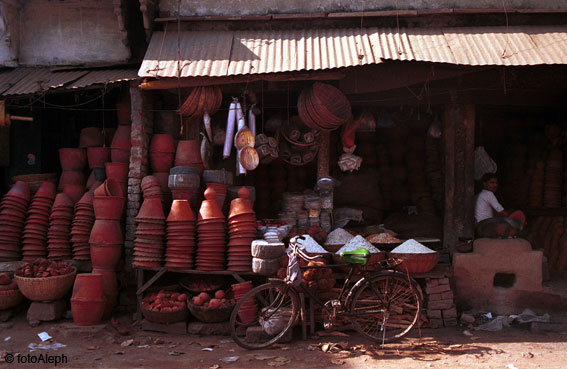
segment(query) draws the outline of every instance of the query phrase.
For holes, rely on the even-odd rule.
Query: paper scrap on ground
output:
[[[38,333],[38,337],[43,341],[41,342],[44,342],[50,339],[52,339],[52,337],[46,332],[40,332],[42,333]]]

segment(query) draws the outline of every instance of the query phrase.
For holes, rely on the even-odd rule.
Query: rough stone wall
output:
[[[378,0],[356,1],[334,0],[261,0],[227,0],[220,2],[215,2],[200,0],[181,0],[180,11],[181,16],[201,16],[205,15],[224,16],[236,16],[290,13],[346,12],[361,11],[393,10],[397,9],[406,10],[461,8],[489,8],[502,9],[504,3],[500,0]],[[508,8],[538,8],[555,9],[567,7],[567,0],[517,0],[508,2]],[[169,14],[174,17],[178,12],[178,0],[160,0],[159,4],[160,12]]]
[[[13,67],[17,66],[19,42],[19,12],[21,5],[15,1],[11,0],[0,1],[0,67]]]
[[[153,133],[154,116],[153,111],[154,98],[151,92],[147,92],[141,91],[138,87],[138,81],[133,81],[130,86],[131,104],[132,111],[131,139],[132,144],[128,180],[128,197],[126,215],[125,250],[125,255],[126,265],[130,267],[133,260],[133,243],[136,227],[135,218],[143,200],[141,188],[141,181],[143,177],[149,173],[148,154],[148,150],[150,139]]]
[[[78,0],[58,1],[34,0],[25,2],[21,14],[19,57],[20,64],[27,65],[67,65],[93,63],[124,62],[130,58],[130,51],[126,44],[127,37],[122,25],[118,20],[121,13],[117,15],[115,11],[120,12],[120,7],[114,1],[104,0]]]

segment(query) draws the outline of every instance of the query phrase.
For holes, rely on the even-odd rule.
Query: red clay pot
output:
[[[72,298],[80,300],[101,300],[103,297],[103,279],[102,275],[98,274],[83,273],[81,274],[77,274],[74,282]]]
[[[111,158],[112,162],[121,163],[129,163],[130,157],[130,149],[111,148]]]
[[[195,140],[183,140],[178,142],[177,148],[175,156],[175,166],[191,166],[195,163],[202,163],[202,160],[200,150],[200,145],[199,141]]]
[[[71,308],[73,319],[75,325],[84,326],[94,325],[99,324],[102,319],[105,310],[106,304],[105,298],[98,301],[86,301],[74,299],[71,299]]]
[[[81,171],[68,170],[64,170],[61,174],[59,181],[59,189],[62,189],[64,186],[69,184],[74,185],[85,185],[86,181],[85,174]]]
[[[35,194],[35,196],[41,197],[45,197],[54,199],[56,194],[56,187],[54,183],[46,181],[47,182],[43,182]]]
[[[97,127],[88,127],[82,129],[80,134],[79,141],[79,147],[81,148],[98,147],[103,146],[104,142],[104,137],[103,137],[101,129]]]
[[[151,155],[152,152],[157,153],[175,153],[175,144],[174,140],[172,136],[168,134],[154,134],[151,140],[149,150]]]
[[[87,147],[87,156],[88,160],[89,168],[92,169],[96,167],[104,167],[104,163],[111,161],[111,149],[108,147]]]
[[[73,204],[79,201],[86,191],[86,187],[84,185],[80,185],[68,184],[63,187],[63,193],[64,193],[72,200]]]
[[[169,170],[172,168],[174,159],[174,153],[158,152],[149,152],[150,164],[153,172],[167,172],[169,176]]]
[[[98,220],[111,220],[120,221],[123,217],[126,200],[124,197],[112,196],[94,196],[93,203],[95,218]]]
[[[112,142],[114,135],[116,131],[116,128],[105,128],[104,132],[105,146],[107,147],[111,147]]]
[[[94,244],[123,244],[124,241],[122,229],[120,222],[112,220],[100,220],[96,219],[94,223],[93,227],[90,234],[89,243]]]
[[[111,148],[116,149],[126,149],[129,151],[131,147],[131,126],[122,125],[117,128],[112,141]]]
[[[136,219],[156,219],[165,220],[165,216],[164,214],[161,200],[158,198],[146,198],[143,202]]]
[[[117,196],[121,197],[126,196],[126,192],[124,190],[124,182],[119,182],[111,178],[110,179],[106,179],[104,183],[104,188],[106,196]],[[95,195],[97,195],[96,192]]]
[[[80,171],[84,169],[84,168],[87,163],[87,158],[86,151],[82,148],[60,148],[59,152],[61,167],[64,171],[67,170],[76,170]]]
[[[189,202],[186,200],[174,200],[172,204],[171,209],[169,215],[167,219],[168,222],[182,222],[195,221],[195,218],[190,206]]]
[[[129,164],[125,163],[117,162],[108,162],[104,164],[106,171],[106,176],[119,182],[127,182],[128,180]]]
[[[117,266],[120,260],[122,252],[122,245],[111,245],[90,243],[90,250],[91,260],[93,268],[114,270]]]
[[[118,285],[116,275],[116,271],[108,269],[93,268],[92,273],[101,275],[103,279],[103,293],[105,297],[106,301],[105,312],[104,310],[103,319],[109,319],[115,306],[116,306],[118,293]]]

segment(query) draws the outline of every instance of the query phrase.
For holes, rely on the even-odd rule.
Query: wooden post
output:
[[[320,141],[318,154],[317,179],[325,178],[329,176],[330,160],[330,136],[329,132],[321,132],[320,137]]]
[[[444,120],[445,168],[445,205],[444,228],[444,248],[452,253],[459,237],[472,238],[474,234],[474,144],[475,110],[474,105],[466,104],[450,104],[445,107]]]

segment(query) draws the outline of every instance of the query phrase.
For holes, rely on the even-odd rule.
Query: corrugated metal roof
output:
[[[0,71],[0,96],[21,95],[26,95],[57,88],[73,89],[86,87],[95,84],[111,83],[121,81],[137,79],[137,70],[121,68],[117,69],[110,69],[88,70],[90,69],[67,71],[55,71],[48,68],[30,68],[23,67]]]
[[[87,87],[95,84],[116,83],[117,82],[134,80],[138,78],[137,69],[105,69],[103,70],[92,70],[82,77],[68,85],[64,87],[70,89]]]
[[[547,64],[567,64],[567,25],[549,26],[432,28],[400,28],[324,29],[279,30],[194,32],[185,30],[179,34],[181,77],[221,76],[329,69],[380,63],[382,59],[433,62],[478,66],[485,65],[496,65],[513,66]],[[178,65],[177,43],[179,35],[175,32],[154,32],[144,60],[138,74],[142,77],[176,77]]]

